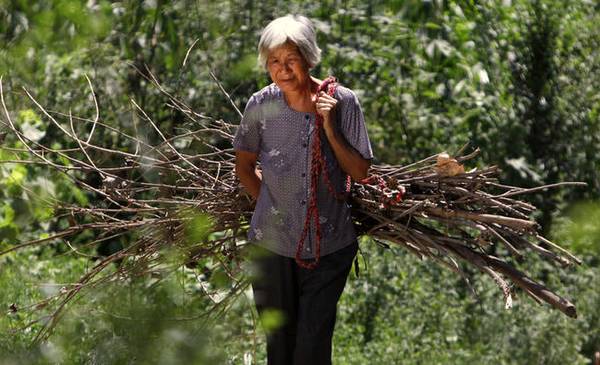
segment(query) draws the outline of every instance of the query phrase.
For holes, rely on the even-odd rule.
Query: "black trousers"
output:
[[[319,265],[311,270],[299,267],[294,259],[277,255],[263,248],[257,248],[258,255],[253,259],[257,271],[252,285],[256,307],[260,315],[264,318],[265,311],[276,311],[282,315],[283,321],[276,329],[267,332],[267,349],[268,365],[312,365],[331,364],[332,339],[336,318],[337,303],[341,295],[358,248],[358,242],[354,243],[331,254],[321,257]]]

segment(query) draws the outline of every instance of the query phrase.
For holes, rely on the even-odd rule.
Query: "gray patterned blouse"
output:
[[[262,173],[261,188],[251,222],[248,239],[282,256],[293,257],[304,226],[310,194],[311,145],[315,119],[315,113],[301,112],[291,109],[283,97],[282,91],[273,83],[252,95],[247,104],[233,143],[235,149],[257,153]],[[338,200],[329,192],[325,183],[320,176],[317,195],[322,236],[321,241],[321,257],[345,247],[356,240],[356,235],[351,219],[350,206],[347,202]],[[372,159],[373,155],[362,111],[355,92],[338,84],[334,97],[339,101],[336,107],[337,125],[347,141],[366,159]],[[339,193],[345,190],[346,175],[341,169],[325,136],[321,131],[322,154],[326,162],[332,184]],[[302,259],[314,258],[316,238],[313,224],[306,239]]]

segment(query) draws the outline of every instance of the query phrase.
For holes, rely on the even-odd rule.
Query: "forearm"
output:
[[[356,181],[360,181],[367,177],[369,166],[370,168],[370,160],[364,158],[353,148],[349,144],[341,133],[337,128],[325,128],[325,134],[337,160],[341,168]]]
[[[261,181],[262,177],[260,171],[254,166],[243,166],[245,167],[236,166],[236,173],[241,183],[245,189],[254,199],[258,198],[260,191]]]

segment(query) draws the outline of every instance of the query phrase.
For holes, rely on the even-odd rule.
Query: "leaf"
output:
[[[268,308],[261,313],[260,317],[261,323],[264,329],[267,333],[271,332],[283,325],[285,319],[283,314],[280,310]]]
[[[20,195],[22,190],[22,185],[27,175],[27,170],[24,165],[16,165],[11,172],[9,176],[8,176],[0,182],[1,183],[6,185],[6,191],[9,195],[14,196]]]
[[[432,41],[431,41],[427,47],[426,48],[426,53],[429,57],[433,57],[436,49],[440,52],[446,57],[450,56],[453,51],[454,51],[454,47],[449,43],[445,40],[441,39],[436,39]]]
[[[535,171],[533,169],[528,163],[524,157],[521,157],[517,159],[506,159],[505,162],[514,169],[520,174],[522,178],[526,179],[530,179],[537,183],[541,184],[542,182],[541,176]]]
[[[187,240],[190,245],[195,245],[203,242],[207,240],[211,232],[214,223],[212,219],[209,215],[201,213],[191,217],[192,218],[188,219],[185,227],[186,236]]]
[[[12,225],[14,221],[15,216],[15,212],[11,205],[7,203],[5,203],[3,207],[3,218],[0,222],[0,227]]]
[[[17,119],[18,124],[21,126],[21,130],[26,137],[31,140],[36,142],[43,138],[46,132],[38,128],[42,126],[42,122],[40,116],[35,113],[32,109],[27,109],[19,112]]]

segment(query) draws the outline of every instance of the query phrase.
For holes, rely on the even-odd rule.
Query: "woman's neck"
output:
[[[306,86],[301,88],[297,90],[292,90],[283,92],[285,100],[290,107],[291,108],[297,111],[304,112],[316,112],[314,101],[314,97],[319,86],[322,81],[310,76],[305,84]]]

